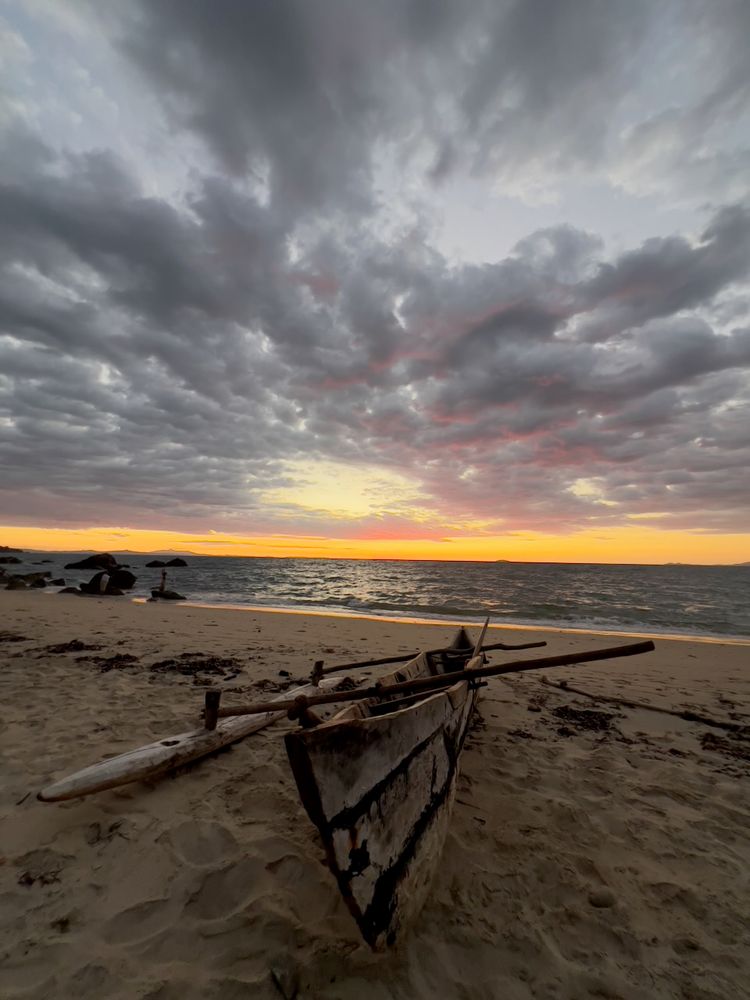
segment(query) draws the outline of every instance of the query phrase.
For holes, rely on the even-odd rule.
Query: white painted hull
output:
[[[199,759],[252,734],[285,717],[285,712],[270,712],[263,715],[221,719],[213,732],[202,728],[170,736],[97,763],[74,773],[43,789],[37,796],[41,801],[54,802],[71,799],[120,786],[135,781],[151,779],[190,762]],[[342,682],[342,678],[323,679],[319,687],[308,684],[279,695],[272,700],[288,700],[295,697],[335,690]]]
[[[368,715],[350,707],[316,728],[287,734],[287,751],[305,809],[321,833],[329,864],[341,892],[366,941],[376,950],[389,946],[420,911],[429,890],[441,854],[454,799],[460,753],[478,692],[462,680],[448,688],[393,710]],[[433,673],[422,654],[393,674],[392,681]]]

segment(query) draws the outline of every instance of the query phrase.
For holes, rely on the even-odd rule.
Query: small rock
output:
[[[176,592],[169,590],[152,590],[151,592],[153,600],[186,600],[185,596],[181,595]]]
[[[279,676],[286,677],[287,677],[291,676],[289,671],[283,669],[278,671]]]
[[[588,900],[591,905],[598,908],[607,908],[612,906],[616,903],[616,898],[613,892],[606,888],[600,888],[589,893]]]

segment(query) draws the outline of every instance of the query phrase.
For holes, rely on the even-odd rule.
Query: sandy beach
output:
[[[53,780],[104,757],[197,725],[205,685],[221,686],[227,700],[276,691],[322,656],[329,664],[441,645],[451,627],[332,617],[143,604],[128,601],[3,592],[0,596],[0,926],[0,997],[167,1000],[302,997],[310,998],[567,998],[738,1000],[750,994],[750,744],[722,730],[662,714],[601,703],[544,685],[540,674],[493,679],[481,694],[479,717],[467,742],[453,819],[434,888],[417,924],[392,951],[376,956],[362,942],[325,866],[318,836],[300,804],[280,737],[290,723],[278,724],[175,776],[59,804],[39,803],[35,794]],[[720,721],[750,724],[750,645],[657,639],[655,653],[544,673],[587,691],[700,713]],[[549,655],[615,644],[619,639],[594,634],[491,629],[488,641],[546,639]],[[492,662],[535,654],[493,653]],[[578,716],[578,710],[598,710],[602,717]]]

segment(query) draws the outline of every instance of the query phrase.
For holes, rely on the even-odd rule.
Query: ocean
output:
[[[167,586],[185,595],[191,603],[320,611],[398,618],[479,621],[489,614],[493,624],[563,627],[625,633],[639,632],[732,638],[750,638],[750,566],[629,565],[296,559],[277,559],[238,557],[209,557],[185,555],[188,567],[168,569]],[[81,553],[23,553],[24,565],[5,568],[22,572],[45,568],[71,585],[90,579],[95,571],[64,570],[64,564],[82,558]],[[138,576],[132,595],[145,598],[160,580],[160,569],[144,567],[147,561],[173,556],[136,555],[128,553],[116,556]],[[41,559],[52,561],[38,567]]]

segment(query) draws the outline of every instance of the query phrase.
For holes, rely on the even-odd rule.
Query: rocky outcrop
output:
[[[64,587],[65,585],[65,581],[62,577],[57,579],[49,581],[52,586],[57,586]]]
[[[65,594],[74,594],[79,595],[82,593],[78,588],[72,587],[66,587],[58,593]]]
[[[66,564],[64,569],[91,569],[112,570],[116,568],[118,564],[114,557],[108,553],[102,553],[93,555],[79,561]]]
[[[185,596],[181,595],[176,592],[169,590],[160,591],[155,589],[151,591],[152,596],[152,600],[186,600]]]
[[[27,589],[27,584],[21,579],[17,577],[10,577],[6,585],[5,590],[16,590]]]
[[[124,590],[129,590],[135,585],[137,577],[132,572],[126,569],[121,568],[114,571],[110,575],[110,582],[112,586]]]
[[[145,564],[147,568],[163,568],[168,564],[161,560],[153,560]]]
[[[18,564],[23,563],[21,559],[15,556],[0,556],[0,563],[5,564]]]
[[[187,567],[187,563],[183,558],[177,557],[166,562],[166,567]]]
[[[34,581],[30,583],[30,587],[35,588],[44,588],[48,585],[45,579],[41,578]]]
[[[115,569],[110,572],[101,572],[94,575],[88,583],[82,583],[80,588],[82,592],[93,594],[104,594],[108,596],[120,596],[127,589],[131,589],[137,579],[130,571],[122,569]],[[102,580],[105,574],[108,578],[104,589],[102,592]]]

